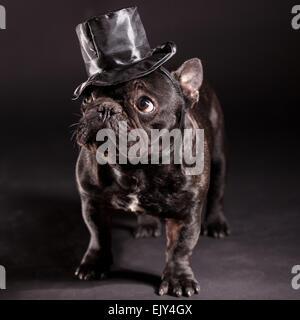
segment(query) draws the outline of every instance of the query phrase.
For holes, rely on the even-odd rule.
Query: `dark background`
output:
[[[194,253],[193,264],[196,275],[202,286],[202,294],[194,298],[215,299],[243,299],[300,298],[300,291],[293,290],[290,285],[292,265],[300,264],[299,170],[298,113],[300,98],[299,80],[300,76],[300,31],[292,30],[291,23],[293,1],[232,1],[209,0],[197,1],[101,1],[97,0],[73,1],[1,0],[7,11],[7,30],[0,30],[0,90],[1,118],[0,133],[1,141],[0,172],[0,263],[7,268],[7,292],[0,292],[0,298],[35,299],[51,298],[62,299],[136,299],[157,298],[153,291],[164,265],[164,238],[135,240],[130,235],[135,218],[122,216],[115,219],[114,239],[115,264],[111,279],[101,282],[80,283],[72,278],[72,274],[87,245],[88,234],[81,219],[80,206],[74,180],[74,167],[78,150],[70,139],[72,131],[70,125],[78,120],[79,103],[71,101],[73,90],[86,76],[74,28],[79,23],[91,16],[133,5],[137,5],[152,47],[172,39],[178,46],[178,54],[166,65],[171,69],[177,68],[184,60],[196,56],[202,60],[205,74],[216,90],[224,110],[230,150],[230,170],[226,199],[226,212],[233,230],[232,236],[222,241],[201,237]]]

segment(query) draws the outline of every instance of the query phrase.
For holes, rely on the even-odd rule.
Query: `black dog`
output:
[[[83,115],[77,130],[77,142],[82,147],[77,164],[77,181],[82,203],[83,216],[91,235],[89,246],[76,273],[79,279],[87,280],[101,277],[109,268],[112,262],[110,226],[113,210],[121,210],[137,212],[138,218],[137,237],[158,236],[161,232],[161,219],[165,220],[167,237],[166,263],[159,291],[160,295],[169,293],[179,296],[183,294],[189,296],[199,292],[200,288],[190,265],[190,257],[199,237],[201,225],[201,213],[207,196],[207,214],[202,225],[203,233],[219,238],[229,234],[229,228],[223,211],[223,201],[226,171],[226,159],[223,115],[216,95],[203,78],[202,66],[200,60],[195,58],[187,61],[176,71],[171,74],[180,84],[183,95],[180,94],[168,76],[159,69],[147,76],[115,86],[93,88],[84,100],[82,106]],[[117,133],[117,121],[126,121],[129,129],[142,128],[148,132],[150,128],[170,130],[179,126],[183,104],[190,105],[184,117],[184,128],[203,128],[205,133],[204,150],[204,171],[199,175],[185,175],[182,170],[182,165],[131,165],[98,165],[95,154],[97,148],[96,133],[100,128],[111,128]]]

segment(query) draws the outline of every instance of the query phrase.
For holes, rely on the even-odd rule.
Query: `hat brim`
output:
[[[105,71],[105,70],[90,77],[88,80],[77,87],[74,93],[73,100],[77,99],[91,86],[109,86],[116,85],[122,83],[145,76],[151,73],[161,66],[173,56],[176,52],[176,47],[175,43],[171,42],[167,42],[161,46],[153,49],[152,54],[136,63],[122,68]]]

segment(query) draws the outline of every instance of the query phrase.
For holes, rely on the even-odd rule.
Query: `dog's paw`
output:
[[[161,225],[156,225],[152,224],[154,225],[138,225],[134,231],[133,234],[135,238],[142,238],[153,237],[157,237],[161,236],[162,232],[162,230]]]
[[[159,288],[158,293],[160,296],[168,294],[178,297],[185,296],[190,297],[195,294],[199,294],[200,292],[200,286],[196,279],[195,278],[190,276],[191,275],[183,275],[185,274],[178,276],[164,276],[161,283]]]
[[[75,274],[75,276],[80,280],[97,280],[104,279],[107,277],[108,269],[110,268],[103,268],[103,266],[99,264],[91,264],[83,263],[76,269]]]
[[[213,219],[209,219],[202,224],[201,233],[203,235],[221,239],[225,237],[230,235],[231,231],[230,230],[229,225],[225,217],[218,217]]]
[[[81,263],[77,269],[76,268],[75,275],[76,277],[81,280],[98,280],[106,278],[112,262],[112,258],[110,254],[104,254],[100,252],[89,251],[84,257]]]

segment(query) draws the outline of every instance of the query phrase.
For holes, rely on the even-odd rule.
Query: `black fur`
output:
[[[178,296],[185,295],[189,296],[201,290],[190,266],[190,257],[199,237],[201,224],[201,215],[205,200],[207,197],[207,213],[202,225],[202,233],[219,238],[221,238],[230,233],[224,213],[223,204],[226,170],[226,158],[223,115],[216,95],[207,83],[202,81],[202,69],[200,60],[193,59],[184,63],[173,75],[181,85],[184,97],[193,107],[188,109],[184,121],[184,128],[203,128],[205,133],[205,161],[204,170],[200,175],[190,176],[183,174],[181,165],[99,165],[96,160],[95,153],[97,146],[95,135],[98,130],[105,127],[117,131],[117,121],[126,120],[129,128],[144,128],[148,133],[151,128],[161,129],[165,128],[170,130],[179,126],[181,110],[184,101],[168,77],[158,70],[147,76],[118,86],[102,88],[93,88],[82,106],[83,114],[77,130],[77,141],[81,148],[76,169],[77,183],[81,198],[83,216],[91,235],[89,246],[75,274],[81,279],[101,278],[109,269],[112,262],[110,233],[111,217],[115,210],[134,211],[138,216],[138,225],[135,237],[157,236],[161,234],[161,220],[166,221],[167,244],[166,257],[166,264],[159,290],[160,295],[169,293]],[[136,110],[134,106],[137,98],[142,95],[150,97],[155,103],[157,110],[153,113],[144,115]],[[187,84],[186,79],[190,80]]]

